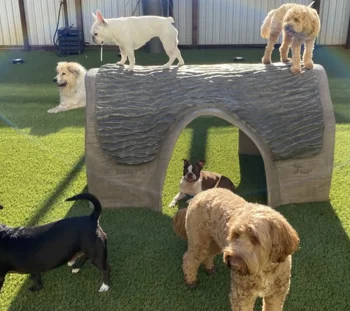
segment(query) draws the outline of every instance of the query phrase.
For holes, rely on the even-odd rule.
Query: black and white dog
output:
[[[107,262],[107,236],[100,226],[98,221],[101,213],[101,205],[98,199],[93,195],[89,193],[83,193],[67,199],[66,201],[87,200],[93,203],[94,207],[93,211],[90,216],[73,217],[64,219],[41,226],[12,228],[5,225],[0,225],[0,291],[2,287],[7,273],[11,273],[30,274],[34,284],[30,288],[31,292],[42,289],[41,273],[55,268],[67,263],[73,266],[73,273],[78,272],[80,268],[88,258],[100,270],[103,272],[103,283],[99,290],[100,292],[107,291],[110,285],[109,280],[110,268]],[[79,261],[74,261],[81,256]]]
[[[204,168],[205,161],[199,161],[195,164],[191,164],[188,160],[184,159],[183,175],[180,181],[180,192],[174,197],[172,201],[169,205],[169,207],[175,207],[176,203],[187,195],[194,196],[200,192],[208,189],[216,187],[229,189],[233,192],[235,191],[235,187],[232,181],[228,178],[220,174],[214,172],[206,171],[202,171],[203,166]],[[191,200],[191,199],[187,201],[188,204]]]

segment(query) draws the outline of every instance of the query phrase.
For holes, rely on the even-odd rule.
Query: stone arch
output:
[[[85,156],[89,191],[98,196],[104,207],[148,207],[160,211],[162,207],[161,196],[166,173],[173,148],[182,129],[195,118],[205,115],[217,116],[238,127],[247,146],[254,144],[263,158],[266,176],[268,204],[273,207],[285,204],[328,200],[333,169],[335,121],[326,72],[320,65],[315,65],[313,70],[307,70],[296,76],[292,75],[285,64],[274,64],[270,66],[259,64],[235,64],[186,66],[168,71],[164,71],[158,67],[135,67],[134,73],[130,74],[112,64],[107,64],[98,69],[89,70],[86,77],[87,104],[86,109],[86,151]]]
[[[248,139],[252,141],[258,150],[263,159],[266,177],[267,191],[267,200],[269,205],[280,198],[274,196],[279,196],[279,189],[275,188],[279,186],[276,182],[277,178],[276,173],[269,148],[262,138],[234,115],[230,115],[226,112],[217,108],[204,108],[185,115],[179,120],[169,129],[168,133],[165,137],[162,145],[160,149],[160,155],[156,172],[156,177],[161,186],[160,193],[163,193],[163,187],[166,176],[168,166],[176,143],[181,133],[187,125],[197,118],[203,116],[212,116],[220,118],[235,126],[247,136],[240,136],[240,139]],[[270,191],[272,187],[275,191]],[[242,142],[244,143],[250,143],[249,142]]]

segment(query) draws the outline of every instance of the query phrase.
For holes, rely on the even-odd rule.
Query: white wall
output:
[[[125,16],[131,16],[137,4],[137,0],[117,0],[119,1],[111,0],[83,0],[82,3],[83,18],[84,32],[84,41],[92,44],[92,40],[90,32],[91,27],[93,23],[93,18],[91,12],[96,13],[97,8],[98,10],[99,8],[105,18],[113,18]],[[142,12],[141,1],[135,12],[136,17]]]
[[[321,21],[321,29],[318,41],[319,44],[331,45],[344,44],[346,43],[347,34],[349,22],[350,14],[350,0],[322,0],[321,3],[320,17]]]
[[[290,0],[199,0],[199,44],[206,45],[249,44],[265,44],[267,40],[260,38],[260,26],[268,11],[279,6],[283,3],[290,2]],[[52,45],[52,39],[56,28],[59,0],[24,0],[28,27],[29,44],[34,45]],[[321,30],[318,40],[318,44],[335,45],[345,44],[349,22],[350,12],[350,0],[321,0]],[[95,12],[99,8],[106,17],[131,16],[138,0],[82,0],[82,6],[85,41],[91,43],[90,29],[92,22],[91,11]],[[18,4],[18,0],[0,0],[0,45],[23,45],[23,38]],[[173,0],[174,4],[173,12],[174,12],[175,25],[179,31],[179,42],[183,45],[192,45],[192,0]],[[76,25],[75,0],[67,0],[69,25]],[[293,0],[295,2],[308,5],[312,0]],[[64,25],[63,13],[61,14],[60,27]],[[135,15],[140,15],[141,3],[140,7],[136,10]]]
[[[18,1],[0,0],[0,45],[8,45],[10,46],[23,45],[23,39],[21,22]]]
[[[173,12],[175,23],[175,27],[178,29],[179,33],[179,44],[182,45],[191,45],[192,43],[192,1],[186,0],[173,0],[174,5]]]
[[[53,36],[55,32],[57,22],[59,3],[59,1],[55,0],[26,0],[24,1],[28,31],[28,39],[30,45],[53,45]],[[64,21],[63,16],[63,8],[62,8],[60,26],[62,26]]]
[[[267,43],[265,39],[261,38],[260,33],[260,28],[263,21],[269,11],[280,6],[282,3],[293,2],[309,5],[310,1],[306,0],[295,0],[293,1],[283,0],[199,0],[199,45],[216,45],[239,44],[262,44]]]

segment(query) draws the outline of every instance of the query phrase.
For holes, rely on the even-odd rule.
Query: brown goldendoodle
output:
[[[174,216],[172,221],[173,225],[173,229],[177,236],[185,240],[187,240],[187,235],[185,226],[185,222],[186,218],[187,208],[182,208],[184,209],[179,209],[175,215]]]
[[[280,50],[280,56],[281,62],[289,62],[288,53],[291,45],[292,50],[292,65],[290,69],[292,73],[300,73],[301,71],[300,61],[301,45],[303,42],[305,48],[303,56],[304,67],[307,69],[313,69],[313,63],[312,59],[315,40],[320,30],[320,20],[317,11],[309,6],[292,3],[287,3],[274,10],[270,11],[264,21],[261,28],[261,37],[268,39],[268,41],[262,61],[265,64],[270,64],[272,51],[281,31],[283,32],[283,38]]]
[[[253,310],[256,298],[263,297],[263,310],[282,310],[285,298],[289,290],[291,267],[291,254],[295,252],[299,244],[299,238],[297,233],[280,213],[267,206],[250,203],[228,190],[220,188],[215,188],[200,193],[195,196],[186,210],[180,210],[173,220],[174,230],[179,236],[186,238],[183,228],[183,219],[185,216],[185,224],[188,242],[188,249],[183,257],[183,270],[186,284],[190,287],[194,287],[197,282],[197,270],[202,262],[206,271],[210,273],[215,271],[214,259],[217,254],[223,253],[224,262],[231,268],[231,291],[230,298],[232,310]]]

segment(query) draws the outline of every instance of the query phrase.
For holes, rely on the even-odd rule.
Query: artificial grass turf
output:
[[[207,162],[206,168],[227,175],[237,184],[239,193],[249,200],[265,202],[265,185],[263,164],[260,157],[244,157],[237,154],[238,130],[220,119],[207,117],[194,120],[182,133],[178,140],[170,162],[163,192],[163,213],[157,213],[147,209],[134,209],[104,210],[101,219],[101,225],[108,234],[109,260],[112,267],[112,286],[109,292],[97,293],[101,280],[101,274],[88,262],[78,275],[71,275],[69,267],[62,267],[44,274],[44,289],[36,293],[29,293],[27,276],[8,275],[0,297],[0,310],[119,310],[123,311],[134,310],[230,310],[228,297],[230,282],[229,271],[223,266],[221,257],[217,256],[218,274],[209,278],[201,269],[199,273],[200,286],[195,290],[188,290],[183,284],[181,261],[187,242],[178,239],[173,235],[170,216],[175,212],[166,207],[178,190],[178,184],[182,169],[182,158],[197,160],[203,157]],[[86,203],[65,203],[64,199],[85,189],[86,183],[84,160],[84,110],[75,110],[50,116],[46,111],[58,104],[58,91],[52,83],[56,61],[62,61],[53,52],[0,52],[0,116],[0,202],[5,208],[0,213],[0,222],[13,226],[41,224],[56,220],[62,217],[90,213]],[[285,305],[285,310],[349,310],[350,266],[350,243],[349,239],[350,225],[349,162],[348,147],[350,136],[349,115],[350,83],[350,52],[339,48],[316,48],[314,59],[316,63],[321,63],[327,71],[337,124],[334,170],[330,202],[289,205],[278,208],[298,231],[301,239],[301,247],[294,257],[291,290]],[[186,63],[223,63],[231,61],[234,56],[245,56],[248,62],[259,62],[263,49],[227,50],[182,51]],[[68,60],[77,60],[88,68],[100,66],[99,51],[94,50],[79,56],[69,56]],[[149,55],[141,51],[136,54],[138,64],[163,64],[167,60],[164,55]],[[116,51],[104,51],[104,62],[116,62]],[[27,62],[22,65],[11,65],[10,59],[21,56]]]

